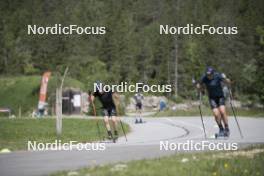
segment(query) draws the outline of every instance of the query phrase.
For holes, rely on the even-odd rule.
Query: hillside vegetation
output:
[[[173,84],[173,94],[179,95],[190,100],[193,93],[192,77],[200,78],[204,71],[206,66],[211,65],[231,78],[233,82],[232,88],[237,95],[242,95],[255,101],[264,101],[264,83],[263,79],[264,71],[263,43],[264,31],[263,9],[264,5],[264,0],[243,0],[213,1],[203,0],[199,1],[187,0],[105,0],[91,1],[84,0],[76,1],[68,0],[50,1],[14,0],[0,2],[0,29],[0,75],[9,74],[13,75],[20,74],[27,75],[40,74],[47,70],[54,72],[63,72],[68,65],[70,69],[69,76],[87,84],[98,79],[112,84],[126,81],[133,83],[142,81],[148,84]],[[84,27],[89,26],[106,26],[106,35],[27,35],[27,25],[34,25],[46,27],[59,24],[63,26],[76,25]],[[225,27],[238,27],[238,34],[232,35],[212,35],[208,34],[202,35],[160,35],[160,25],[185,27],[188,23],[196,26],[205,25]]]
[[[18,113],[19,108],[21,108],[21,112],[24,113],[28,113],[32,112],[34,108],[37,108],[38,99],[41,80],[41,76],[12,76],[8,77],[0,77],[0,107],[4,107],[11,108],[12,112],[12,113],[17,115]],[[51,76],[51,78],[48,84],[48,101],[53,101],[55,98],[55,91],[57,82],[57,78],[53,76]],[[68,78],[65,81],[65,87],[73,87],[77,88],[84,89],[84,87],[82,83],[74,79]]]

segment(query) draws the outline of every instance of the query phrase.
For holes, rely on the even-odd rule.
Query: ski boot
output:
[[[139,122],[137,118],[136,117],[135,124],[138,124]]]
[[[112,140],[113,139],[113,135],[112,134],[110,135],[108,134],[107,138],[108,140]]]
[[[143,123],[143,121],[140,117],[139,123]]]
[[[228,137],[227,138],[230,136],[230,132],[229,128],[225,128],[224,133],[224,137]]]
[[[107,139],[110,140],[112,140],[115,144],[115,139],[111,131],[108,131],[108,135]]]
[[[218,134],[217,132],[215,135],[216,140],[218,138],[224,137],[224,129],[220,129]]]
[[[113,139],[114,143],[117,141],[118,137],[118,132],[116,131],[114,131],[114,134]]]

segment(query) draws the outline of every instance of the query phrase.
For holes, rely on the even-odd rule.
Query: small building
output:
[[[65,88],[62,93],[62,114],[67,115],[80,115],[80,114],[88,112],[89,104],[88,98],[88,94],[87,93],[75,88]]]

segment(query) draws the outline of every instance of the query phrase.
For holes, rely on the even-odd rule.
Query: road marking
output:
[[[202,131],[203,134],[203,129],[203,128],[197,125],[194,125],[190,123],[184,122],[182,120],[176,119],[178,120],[174,119],[174,122],[176,120],[177,121],[188,126],[188,125],[199,129]],[[173,120],[169,118],[164,118],[171,122],[173,123]],[[194,137],[199,137],[204,135],[202,134],[197,135],[193,136]],[[209,134],[209,132],[205,129],[206,134]]]

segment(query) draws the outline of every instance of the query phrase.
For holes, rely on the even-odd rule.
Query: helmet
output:
[[[209,67],[206,68],[206,75],[212,75],[214,73],[214,69],[213,68],[209,66]]]

